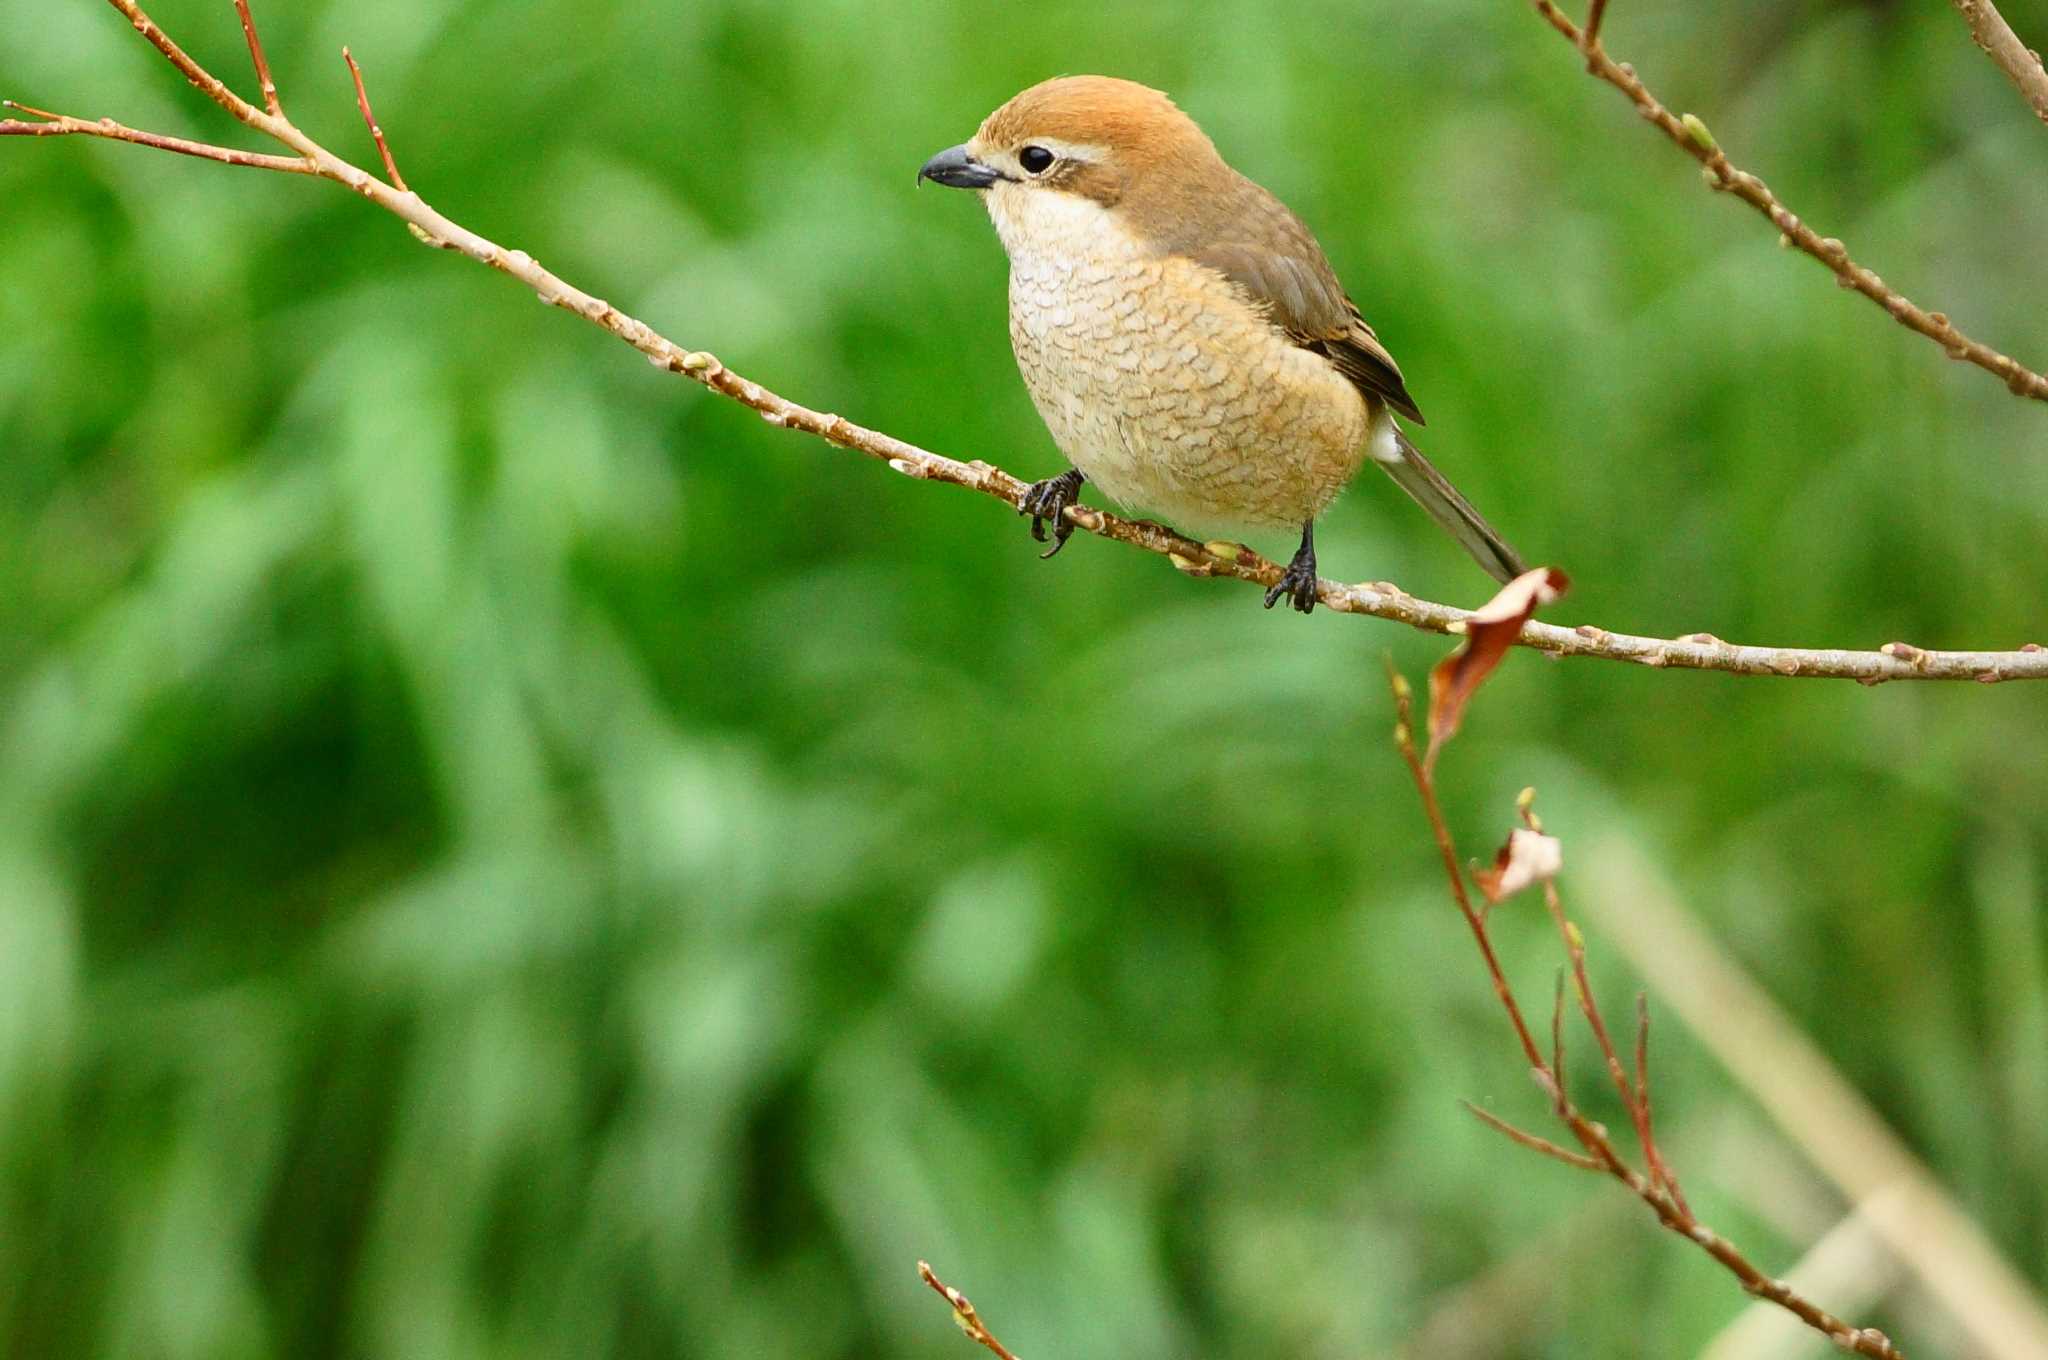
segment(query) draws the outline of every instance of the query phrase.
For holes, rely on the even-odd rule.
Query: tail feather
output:
[[[1491,575],[1504,583],[1527,571],[1522,558],[1478,512],[1398,430],[1394,434],[1401,458],[1377,460],[1382,468]]]

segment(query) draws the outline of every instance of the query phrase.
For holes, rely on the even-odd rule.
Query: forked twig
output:
[[[1593,992],[1586,970],[1584,936],[1566,916],[1554,880],[1541,884],[1546,908],[1565,946],[1578,1003],[1624,1109],[1629,1113],[1652,1185],[1669,1193],[1679,1209],[1690,1212],[1672,1177],[1667,1172],[1655,1138],[1645,1079],[1647,1018],[1646,1002],[1639,1010],[1642,1023],[1638,1030],[1637,1078],[1633,1083],[1623,1066]],[[1541,831],[1540,823],[1526,801],[1519,811],[1531,829]]]
[[[1587,977],[1583,935],[1565,914],[1553,879],[1560,860],[1551,841],[1535,875],[1565,948],[1580,1007],[1638,1137],[1647,1171],[1637,1171],[1619,1151],[1604,1126],[1586,1116],[1572,1101],[1563,1081],[1562,978],[1553,1006],[1552,1057],[1546,1058],[1535,1042],[1491,940],[1489,914],[1475,906],[1438,796],[1433,756],[1491,666],[1455,656],[1436,667],[1431,682],[1429,757],[1416,740],[1412,687],[1389,663],[1389,681],[1396,707],[1395,743],[1417,790],[1446,875],[1447,886],[1474,939],[1492,987],[1539,1088],[1582,1151],[1573,1152],[1467,1104],[1480,1119],[1520,1145],[1584,1170],[1602,1172],[1625,1185],[1669,1229],[1700,1247],[1729,1271],[1749,1294],[1774,1302],[1846,1350],[1878,1360],[1901,1360],[1902,1354],[1882,1331],[1855,1326],[1826,1311],[1784,1282],[1766,1275],[1734,1245],[1701,1222],[1687,1204],[1657,1145],[1649,1097],[1646,1003],[1639,1001],[1634,1081],[1624,1069]],[[1537,841],[1546,841],[1526,791],[1517,803],[1527,832],[1516,832],[1497,863],[1504,867],[1479,873],[1490,905],[1504,899],[1517,836],[1528,836],[1521,849],[1533,862]],[[1539,597],[1526,589],[1526,579],[1506,586],[1489,608],[1497,628],[1514,626],[1514,614],[1494,608],[1513,596],[1521,613],[1533,611]],[[1498,637],[1468,640],[1467,651],[1494,653]]]
[[[1599,32],[1603,22],[1608,0],[1589,0],[1588,16],[1581,37],[1580,44],[1583,50],[1590,52],[1599,46]]]
[[[1707,185],[1747,202],[1780,230],[1782,243],[1798,249],[1824,264],[1843,286],[1867,296],[1902,325],[1939,344],[1951,358],[1969,362],[1999,377],[2015,395],[2048,402],[2048,377],[1965,335],[1942,313],[1925,310],[1888,285],[1877,274],[1853,260],[1840,240],[1820,235],[1782,204],[1761,179],[1732,165],[1702,121],[1693,115],[1675,115],[1652,95],[1630,65],[1613,61],[1592,35],[1605,11],[1605,0],[1593,0],[1586,32],[1581,30],[1550,0],[1531,0],[1538,14],[1585,55],[1588,72],[1624,93],[1646,119],[1704,167]]]

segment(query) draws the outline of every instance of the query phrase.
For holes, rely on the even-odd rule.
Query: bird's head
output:
[[[1236,179],[1201,129],[1162,92],[1130,81],[1102,76],[1065,76],[1023,90],[988,116],[972,140],[935,154],[919,171],[919,180],[980,191],[1011,255],[1049,238],[1100,228],[1107,213],[1122,231],[1144,238],[1165,223],[1185,218],[1207,196],[1231,190]]]

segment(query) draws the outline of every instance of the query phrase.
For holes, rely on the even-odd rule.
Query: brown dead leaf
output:
[[[1423,766],[1432,771],[1439,748],[1458,730],[1464,708],[1476,690],[1498,664],[1536,609],[1557,599],[1570,587],[1567,576],[1554,568],[1536,568],[1507,583],[1492,599],[1467,618],[1465,640],[1461,647],[1434,668],[1430,674],[1429,743]]]
[[[1554,878],[1561,870],[1562,849],[1560,841],[1553,837],[1519,827],[1512,830],[1497,854],[1491,867],[1473,871],[1473,877],[1489,905],[1493,905],[1538,882]]]

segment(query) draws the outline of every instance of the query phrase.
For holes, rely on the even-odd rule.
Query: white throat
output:
[[[1029,276],[1049,270],[1068,271],[1080,264],[1137,258],[1144,250],[1116,215],[1093,200],[1080,195],[1018,183],[998,182],[984,194],[985,206],[1010,259],[1013,272]]]

